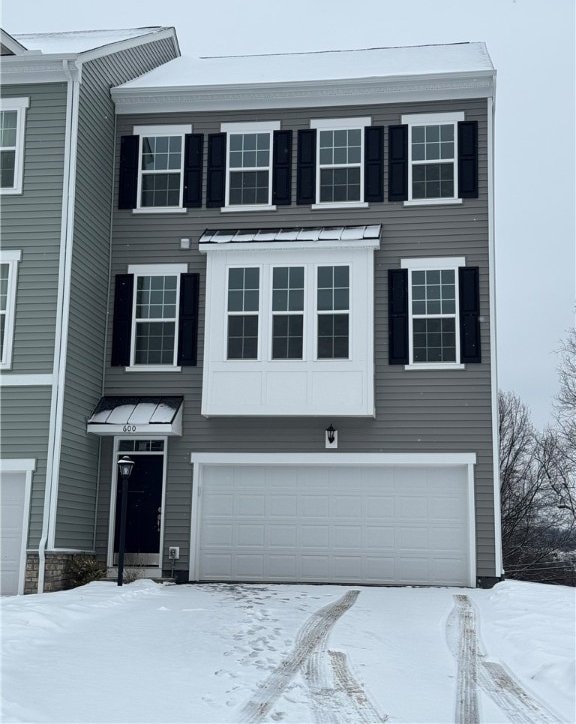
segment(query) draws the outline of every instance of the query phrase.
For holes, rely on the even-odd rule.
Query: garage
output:
[[[474,455],[341,454],[323,455],[193,455],[195,474],[191,575],[191,580],[312,582],[435,585],[474,585],[475,573],[473,486]]]
[[[15,595],[24,591],[24,576],[31,481],[35,460],[7,460],[0,462],[0,586],[0,595]]]

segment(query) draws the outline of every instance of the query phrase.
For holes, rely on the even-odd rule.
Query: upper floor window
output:
[[[143,126],[134,128],[134,133],[140,137],[138,173],[137,209],[157,209],[162,210],[183,209],[184,163],[185,134],[191,133],[191,125],[167,126]]]
[[[304,319],[305,268],[301,266],[292,266],[290,267],[274,267],[272,278],[272,359],[303,359]]]
[[[0,256],[0,369],[10,369],[12,360],[12,348],[14,328],[16,291],[18,264],[21,258],[21,251],[1,251]]]
[[[337,205],[357,205],[364,202],[364,145],[365,127],[371,124],[371,118],[349,118],[345,119],[319,119],[311,121],[311,128],[317,129],[317,145],[316,202],[320,205],[326,204]]]
[[[350,308],[349,281],[349,266],[319,266],[317,272],[317,301],[318,359],[334,358],[349,358],[349,312]]]
[[[0,111],[0,192],[6,194],[18,194],[22,192],[25,126],[25,118],[26,110],[29,106],[29,98],[5,98],[1,100]]]
[[[464,120],[464,113],[419,114],[402,116],[402,123],[408,125],[408,201],[427,202],[431,200],[454,201],[458,200],[458,142],[457,123]]]
[[[243,267],[239,268],[230,268],[228,275],[228,332],[227,359],[257,359],[258,355],[259,312],[260,286],[260,269],[256,267]]]
[[[253,123],[223,123],[220,130],[227,133],[227,155],[225,207],[248,210],[253,209],[272,208],[272,194],[273,132],[280,129],[280,122],[257,122]]]

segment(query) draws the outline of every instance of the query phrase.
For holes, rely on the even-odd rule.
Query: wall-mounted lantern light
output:
[[[331,424],[325,431],[325,448],[337,448],[338,444],[338,431]]]

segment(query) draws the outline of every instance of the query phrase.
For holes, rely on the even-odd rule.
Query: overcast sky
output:
[[[500,389],[516,391],[531,409],[535,423],[543,427],[550,419],[557,382],[558,348],[568,329],[574,325],[575,295],[575,36],[574,0],[334,0],[221,0],[214,2],[136,0],[3,0],[2,25],[9,33],[20,33],[164,25],[175,25],[183,54],[213,55],[337,49],[485,40],[498,73],[496,111],[496,236],[498,355]]]

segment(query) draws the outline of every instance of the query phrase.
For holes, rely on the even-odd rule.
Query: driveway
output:
[[[521,722],[537,724],[574,721],[574,589],[513,582],[502,583],[490,590],[279,585],[233,585],[219,584],[168,586],[141,581],[120,588],[104,581],[66,592],[2,600],[2,722],[336,722],[459,722]]]

